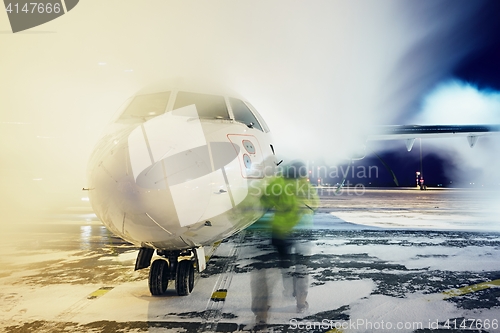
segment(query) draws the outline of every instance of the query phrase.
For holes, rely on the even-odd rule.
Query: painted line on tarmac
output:
[[[214,301],[218,302],[219,301],[225,301],[225,299],[227,295],[227,289],[219,289],[212,293],[211,300]]]
[[[210,245],[208,252],[206,249],[205,261],[208,262],[215,252],[219,246],[222,242],[223,241],[216,241],[211,247]]]
[[[81,299],[59,314],[56,318],[57,321],[69,321],[77,315],[82,312],[84,308],[88,307],[89,305],[93,303],[93,300],[99,298],[103,296],[113,289],[115,287],[102,287],[91,293],[85,298]]]
[[[453,297],[460,296],[479,291],[491,288],[500,287],[500,279],[496,279],[498,280],[494,280],[480,283],[472,285],[454,289],[449,290],[441,293],[443,295],[443,299],[448,299]]]
[[[244,229],[233,241],[229,254],[226,258],[220,274],[214,286],[214,290],[208,303],[205,312],[201,332],[216,332],[218,323],[221,317],[222,311],[227,295],[227,291],[231,282],[239,253],[239,248],[244,239],[246,233]]]
[[[95,299],[101,297],[107,293],[111,290],[115,288],[113,287],[102,287],[100,288],[89,295],[88,294],[87,299]]]

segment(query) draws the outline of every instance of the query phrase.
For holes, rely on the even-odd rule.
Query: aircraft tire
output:
[[[155,296],[163,295],[167,289],[168,283],[168,277],[169,273],[168,266],[168,262],[162,259],[156,259],[152,264],[150,269],[148,283],[149,281],[149,288],[152,295]]]
[[[178,263],[177,267],[176,278],[176,291],[179,296],[186,296],[190,294],[193,289],[194,285],[194,269],[192,261],[188,260],[183,260]]]

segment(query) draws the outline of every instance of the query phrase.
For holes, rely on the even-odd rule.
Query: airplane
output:
[[[250,103],[234,97],[173,90],[162,92],[137,95],[130,99],[94,150],[89,162],[89,197],[93,210],[108,229],[118,236],[140,248],[135,267],[136,270],[149,267],[154,251],[163,259],[156,259],[151,265],[149,276],[149,288],[152,295],[164,295],[169,280],[175,280],[177,295],[187,295],[192,292],[194,281],[194,265],[200,273],[206,266],[204,246],[209,246],[242,230],[263,216],[264,210],[260,203],[258,193],[268,178],[274,175],[277,162],[268,126],[260,115]]]
[[[89,197],[93,210],[106,227],[116,235],[140,248],[134,270],[150,267],[148,283],[152,296],[164,295],[169,280],[175,280],[176,293],[181,296],[189,295],[194,288],[194,270],[203,271],[206,267],[205,249],[246,228],[263,216],[265,211],[260,202],[260,192],[268,180],[275,175],[279,164],[269,129],[263,118],[249,102],[236,97],[178,90],[172,90],[149,93],[139,93],[129,99],[95,147],[88,163]],[[367,136],[365,140],[406,139],[408,151],[417,137],[435,135],[466,135],[472,147],[478,136],[500,131],[499,125],[466,126],[387,126]],[[155,252],[159,258],[150,263]]]

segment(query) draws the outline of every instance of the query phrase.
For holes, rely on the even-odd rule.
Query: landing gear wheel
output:
[[[183,260],[178,263],[177,267],[176,278],[176,291],[179,296],[185,296],[190,294],[193,289],[194,285],[194,267],[192,261],[188,260]]]
[[[149,288],[152,295],[155,296],[163,295],[167,288],[169,271],[168,266],[168,262],[161,259],[157,259],[152,263],[149,274]]]

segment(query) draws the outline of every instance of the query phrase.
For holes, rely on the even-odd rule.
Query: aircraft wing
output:
[[[500,124],[495,124],[491,125],[391,125],[379,126],[371,133],[367,135],[367,141],[386,140],[394,140],[401,139],[406,140],[407,151],[410,151],[416,138],[438,138],[447,137],[466,136],[471,148],[475,145],[479,136],[497,134],[500,132]]]

